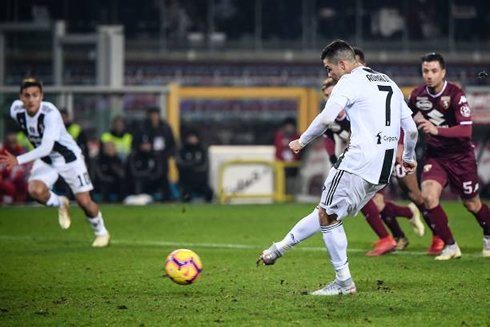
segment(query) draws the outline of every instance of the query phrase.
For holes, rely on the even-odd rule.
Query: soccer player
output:
[[[414,113],[419,129],[426,133],[427,137],[426,159],[422,176],[422,194],[430,219],[435,225],[437,233],[441,237],[445,244],[441,254],[434,259],[439,260],[447,260],[461,257],[461,252],[448,226],[448,219],[439,201],[443,188],[449,184],[452,191],[460,197],[466,209],[474,215],[483,230],[483,257],[490,257],[490,211],[486,203],[482,202],[479,197],[479,186],[474,148],[471,142],[472,128],[471,111],[464,92],[456,85],[445,80],[446,69],[443,57],[436,53],[430,53],[422,57],[421,67],[424,84],[412,91],[408,104]]]
[[[376,247],[365,255],[370,256],[379,256],[394,250],[404,250],[409,244],[408,239],[396,221],[396,217],[401,217],[408,218],[410,223],[413,226],[415,234],[422,237],[424,233],[424,227],[420,219],[420,213],[417,207],[412,203],[408,206],[401,206],[389,201],[385,201],[384,196],[384,189],[382,189],[370,200],[366,204],[361,210],[362,214],[366,217],[367,222],[380,239],[374,243]],[[340,135],[338,136],[345,139],[350,133],[350,124],[343,110],[325,133],[325,143],[327,152],[329,153],[332,164],[336,163],[335,150],[335,143],[334,134]],[[323,82],[322,89],[327,102],[335,85],[336,81],[331,78],[328,78]],[[354,48],[357,61],[365,66],[365,62],[360,60],[365,57],[360,49]],[[394,236],[389,235],[384,226],[382,221],[384,221]]]
[[[28,182],[28,194],[37,201],[47,206],[59,208],[59,222],[62,229],[68,229],[72,223],[68,210],[69,204],[68,198],[58,196],[50,190],[58,178],[58,176],[62,176],[73,192],[77,202],[84,212],[96,236],[92,247],[105,247],[109,245],[110,236],[104,225],[102,215],[97,204],[91,199],[89,191],[93,189],[81,151],[72,137],[67,132],[58,109],[51,103],[43,101],[43,90],[41,82],[33,78],[27,78],[20,85],[20,99],[13,102],[10,111],[11,117],[16,120],[22,130],[29,139],[35,149],[19,156],[15,156],[10,153],[0,156],[0,164],[10,168],[30,162],[34,162]]]
[[[362,207],[381,189],[388,183],[395,161],[397,143],[402,127],[405,133],[404,142],[403,164],[409,174],[414,171],[417,164],[414,158],[414,151],[418,134],[411,113],[404,100],[402,92],[394,82],[387,76],[362,65],[356,61],[352,47],[343,40],[335,40],[323,49],[321,58],[329,76],[338,82],[323,110],[300,137],[290,143],[291,150],[296,153],[300,151],[315,138],[322,135],[343,109],[351,122],[351,139],[349,145],[331,169],[325,182],[319,205],[315,210],[296,224],[286,240],[273,245],[259,256],[265,265],[273,264],[285,251],[307,237],[320,226],[324,243],[336,274],[335,280],[319,290],[312,293],[314,295],[356,294],[356,287],[349,270],[347,255],[347,240],[342,221],[346,216],[355,216]]]

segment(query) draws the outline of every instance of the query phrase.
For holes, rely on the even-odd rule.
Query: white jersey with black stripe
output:
[[[337,169],[348,171],[361,177],[372,184],[387,184],[395,162],[397,146],[400,137],[401,119],[411,118],[411,111],[406,104],[402,93],[398,86],[387,75],[376,72],[367,67],[357,67],[349,74],[343,75],[333,90],[329,101],[343,107],[351,124],[351,139],[348,147],[336,164]]]
[[[59,110],[50,102],[41,102],[39,111],[32,117],[27,112],[22,101],[17,100],[12,103],[10,111],[11,117],[16,120],[22,130],[35,148],[35,149],[17,157],[19,164],[30,162],[37,159],[41,159],[54,167],[60,166],[74,161],[82,157],[82,152],[71,135],[67,131],[65,127]]]

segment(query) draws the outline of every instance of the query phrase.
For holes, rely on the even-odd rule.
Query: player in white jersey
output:
[[[69,203],[67,198],[55,194],[50,190],[58,178],[62,176],[73,192],[77,202],[84,212],[94,231],[96,237],[92,245],[96,247],[105,247],[109,245],[110,235],[105,227],[102,215],[97,204],[91,199],[89,191],[93,189],[81,151],[72,137],[67,132],[62,120],[61,114],[53,104],[43,101],[42,83],[34,78],[28,78],[21,83],[20,92],[20,99],[13,102],[10,111],[10,115],[18,124],[33,145],[34,149],[17,157],[9,153],[5,155],[0,155],[0,163],[8,168],[34,161],[28,183],[28,191],[31,197],[44,205],[59,208],[59,222],[62,229],[68,229],[72,222],[68,211]]]
[[[347,240],[343,226],[342,219],[348,216],[355,216],[362,207],[381,189],[388,183],[395,161],[398,137],[400,137],[400,126],[404,131],[404,143],[403,164],[408,173],[413,173],[417,165],[414,156],[414,152],[418,134],[416,126],[399,87],[387,76],[362,65],[356,61],[354,51],[350,45],[341,40],[335,40],[323,49],[321,58],[329,76],[338,82],[323,110],[313,121],[300,138],[289,143],[291,150],[296,153],[300,151],[315,138],[323,134],[343,109],[351,123],[351,139],[349,145],[329,173],[323,189],[319,206],[310,214],[298,222],[284,240],[274,244],[268,249],[262,252],[260,258],[265,265],[273,264],[289,248],[315,233],[320,227],[325,245],[336,274],[335,280],[323,288],[311,294],[316,295],[354,294],[357,290],[350,273],[347,255]]]

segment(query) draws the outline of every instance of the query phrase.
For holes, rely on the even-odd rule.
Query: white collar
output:
[[[432,95],[429,91],[428,85],[427,87],[426,85],[426,90],[429,95],[433,98],[439,97],[445,90],[447,85],[447,81],[444,81],[444,84],[442,90],[438,93],[434,95]]]

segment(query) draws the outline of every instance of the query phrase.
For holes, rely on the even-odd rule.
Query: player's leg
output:
[[[336,275],[335,280],[323,288],[312,293],[314,295],[323,295],[356,294],[356,288],[350,273],[347,255],[347,238],[343,226],[342,219],[348,216],[355,216],[358,212],[384,185],[372,185],[360,177],[345,171],[339,170],[332,168],[326,182],[321,198],[319,212],[322,237]]]
[[[452,233],[448,225],[448,218],[440,203],[440,197],[443,189],[448,183],[448,172],[443,161],[435,158],[428,158],[424,167],[422,177],[422,196],[428,213],[429,219],[435,226],[435,229],[439,237],[444,241],[445,245],[440,255],[435,260],[442,260],[454,258],[459,258],[461,255],[459,248],[454,240]]]
[[[92,245],[94,247],[105,247],[109,245],[110,240],[110,236],[105,226],[103,218],[98,205],[92,200],[89,192],[94,188],[91,181],[84,160],[79,159],[74,162],[65,165],[59,168],[58,172],[65,180],[70,187],[74,195],[77,202],[86,215],[87,220],[90,224],[96,237]]]
[[[320,220],[318,208],[315,208],[312,213],[301,219],[285,236],[282,240],[276,243],[273,243],[271,247],[263,251],[260,256],[259,262],[262,261],[266,265],[271,265],[275,263],[277,259],[284,255],[286,251],[320,231]]]
[[[36,160],[33,165],[30,176],[29,176],[27,189],[30,196],[38,202],[47,206],[58,208],[58,220],[62,229],[68,229],[71,224],[71,218],[69,214],[69,201],[66,197],[58,195],[51,191],[52,186],[54,185],[59,176],[55,169],[40,160]]]
[[[380,239],[390,236],[382,222],[380,213],[375,203],[371,200],[366,203],[366,205],[360,210],[366,219],[371,228],[376,234]]]
[[[402,167],[398,164],[396,171],[399,185],[403,192],[405,193],[418,209],[427,225],[431,230],[433,236],[439,238],[435,231],[434,224],[430,221],[429,217],[420,188],[419,187],[416,174],[406,174]]]
[[[110,240],[110,236],[105,226],[103,218],[98,205],[92,200],[88,191],[85,192],[75,193],[75,198],[77,202],[84,212],[93,230],[96,237],[92,245],[95,247],[105,247],[109,245]]]
[[[473,151],[464,156],[461,159],[454,162],[448,163],[447,168],[449,172],[450,183],[452,191],[460,196],[466,209],[474,215],[483,230],[483,240],[484,246],[482,254],[486,257],[490,257],[490,211],[488,205],[480,200],[479,193],[479,180],[477,170],[476,162]]]
[[[422,194],[424,198],[425,204],[429,214],[430,220],[434,222],[437,233],[445,243],[445,245],[440,255],[436,257],[436,260],[446,260],[454,258],[460,258],[461,254],[460,250],[454,239],[451,231],[448,225],[448,219],[446,214],[439,202],[443,187],[440,182],[428,179],[423,181],[422,186]]]
[[[392,251],[396,246],[396,242],[391,235],[389,235],[384,226],[381,218],[380,209],[383,210],[384,208],[383,193],[382,195],[383,189],[372,198],[366,204],[361,210],[371,227],[377,234],[380,237],[379,240],[374,243],[375,248],[366,254],[368,256],[379,256]],[[381,199],[381,204],[379,199]]]
[[[472,213],[479,223],[483,230],[483,246],[482,255],[485,257],[490,257],[490,211],[488,205],[480,200],[478,195],[470,199],[462,199],[464,205],[468,211]]]
[[[406,239],[406,237],[399,224],[396,219],[395,207],[390,203],[385,202],[384,194],[380,193],[377,193],[372,200],[376,205],[380,213],[382,219],[388,227],[397,243],[398,245],[398,241]]]

